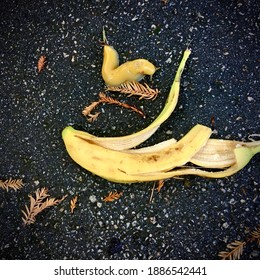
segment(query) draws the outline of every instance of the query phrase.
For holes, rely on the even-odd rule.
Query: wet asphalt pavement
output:
[[[189,43],[192,53],[183,74],[180,98],[175,112],[144,145],[153,144],[173,137],[179,139],[198,122],[211,127],[214,116],[214,137],[218,138],[248,141],[248,136],[259,132],[259,1],[167,1],[135,1],[131,0],[113,1],[50,1],[27,1],[1,0],[0,15],[1,48],[0,109],[1,136],[0,145],[0,179],[5,180],[11,177],[23,179],[24,187],[17,192],[0,190],[0,259],[219,259],[218,252],[224,250],[229,242],[246,239],[250,231],[260,225],[259,154],[239,173],[228,178],[218,179],[207,179],[189,176],[181,180],[175,179],[167,180],[159,193],[155,191],[151,202],[149,203],[153,183],[123,184],[112,183],[98,177],[81,168],[69,158],[61,138],[61,130],[69,124],[99,136],[123,135],[135,132],[147,126],[159,113],[163,107],[183,51]],[[146,80],[151,86],[161,89],[156,101],[142,100],[117,94],[111,96],[143,109],[146,115],[145,119],[130,111],[114,106],[104,105],[98,108],[102,113],[94,123],[89,123],[81,113],[85,106],[98,99],[98,93],[105,88],[101,75],[102,55],[103,51],[100,42],[104,25],[108,39],[120,55],[121,62],[138,58],[147,58],[160,68],[153,77],[153,81]],[[39,214],[34,225],[23,226],[21,210],[29,203],[28,195],[40,187],[48,187],[51,196],[58,197],[68,194],[67,199],[57,206],[48,209]],[[241,259],[260,259],[260,253],[256,243],[248,243]],[[111,203],[101,201],[110,191],[123,191],[123,197]],[[37,61],[42,54],[47,56],[47,65],[41,73],[37,73]],[[70,214],[69,201],[78,194],[78,203],[74,214]]]

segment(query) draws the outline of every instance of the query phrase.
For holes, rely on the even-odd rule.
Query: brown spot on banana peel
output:
[[[157,162],[160,158],[162,156],[158,155],[151,155],[153,156],[149,156],[147,159],[147,161],[152,161]]]
[[[100,157],[92,157],[92,159],[100,161],[104,160]]]

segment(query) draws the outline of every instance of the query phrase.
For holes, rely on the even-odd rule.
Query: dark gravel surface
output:
[[[212,115],[215,120],[214,136],[218,138],[244,140],[251,134],[259,133],[259,8],[258,1],[188,1],[170,1],[166,4],[159,0],[147,1],[122,0],[118,1],[61,1],[1,0],[0,16],[1,42],[0,120],[1,124],[0,156],[0,179],[21,178],[26,185],[17,192],[0,190],[0,259],[219,259],[218,252],[226,248],[227,243],[237,240],[246,240],[248,233],[259,225],[259,154],[241,171],[232,177],[221,179],[205,179],[191,176],[182,180],[168,179],[160,193],[155,192],[151,204],[149,200],[153,183],[117,184],[106,181],[82,169],[69,158],[61,138],[61,131],[65,126],[70,125],[100,136],[124,135],[144,128],[155,118],[163,107],[182,53],[190,41],[192,52],[183,75],[181,94],[176,110],[170,118],[146,144],[152,144],[173,137],[178,139],[197,123],[210,126]],[[101,107],[102,113],[96,122],[90,124],[81,114],[82,108],[97,99],[98,94],[104,87],[101,72],[103,50],[99,42],[104,25],[109,41],[119,53],[121,62],[138,58],[147,58],[159,67],[150,84],[162,90],[155,102],[117,95],[113,96],[143,109],[147,116],[144,120],[136,114],[124,109],[107,105]],[[50,195],[58,198],[68,193],[68,198],[59,205],[48,209],[38,215],[34,225],[23,226],[21,210],[29,203],[28,194],[32,194],[38,187],[48,187]],[[256,243],[248,243],[241,259],[260,259],[260,253]],[[112,203],[106,203],[101,200],[111,191],[123,191],[123,197]],[[47,56],[47,67],[38,75],[36,67],[38,59],[42,54]],[[79,199],[74,215],[70,213],[69,202],[77,194]]]

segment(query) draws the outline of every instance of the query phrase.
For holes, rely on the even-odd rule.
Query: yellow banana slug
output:
[[[113,47],[106,44],[104,47],[103,61],[102,68],[102,76],[106,84],[110,86],[116,86],[129,81],[138,81],[142,79],[146,74],[151,76],[156,72],[156,67],[152,63],[145,59],[138,59],[131,61],[129,61],[119,66],[119,59],[117,51]]]

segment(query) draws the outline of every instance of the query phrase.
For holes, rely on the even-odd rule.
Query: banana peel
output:
[[[157,145],[145,148],[138,154],[138,149],[133,152],[125,151],[116,151],[98,145],[92,141],[81,137],[81,132],[69,126],[63,130],[62,135],[66,148],[71,158],[82,167],[95,174],[107,180],[119,183],[129,183],[160,180],[188,175],[194,175],[212,178],[220,178],[230,176],[242,169],[251,159],[256,153],[260,152],[260,141],[248,143],[226,140],[209,139],[211,133],[211,129],[205,126],[197,124],[182,139],[177,142],[170,142],[160,147]],[[193,163],[197,162],[198,166],[191,168],[184,165],[189,162]],[[200,167],[214,169],[224,169],[220,171],[206,171]]]
[[[122,151],[117,151],[105,148],[81,137],[80,133],[70,126],[67,127],[63,130],[62,135],[66,148],[71,158],[84,168],[97,175],[115,182],[123,182],[126,175],[138,174],[158,172],[164,172],[185,164],[205,145],[211,134],[211,129],[205,126],[200,125],[196,125],[179,141],[158,151],[151,152],[143,152],[139,154],[134,154]]]

